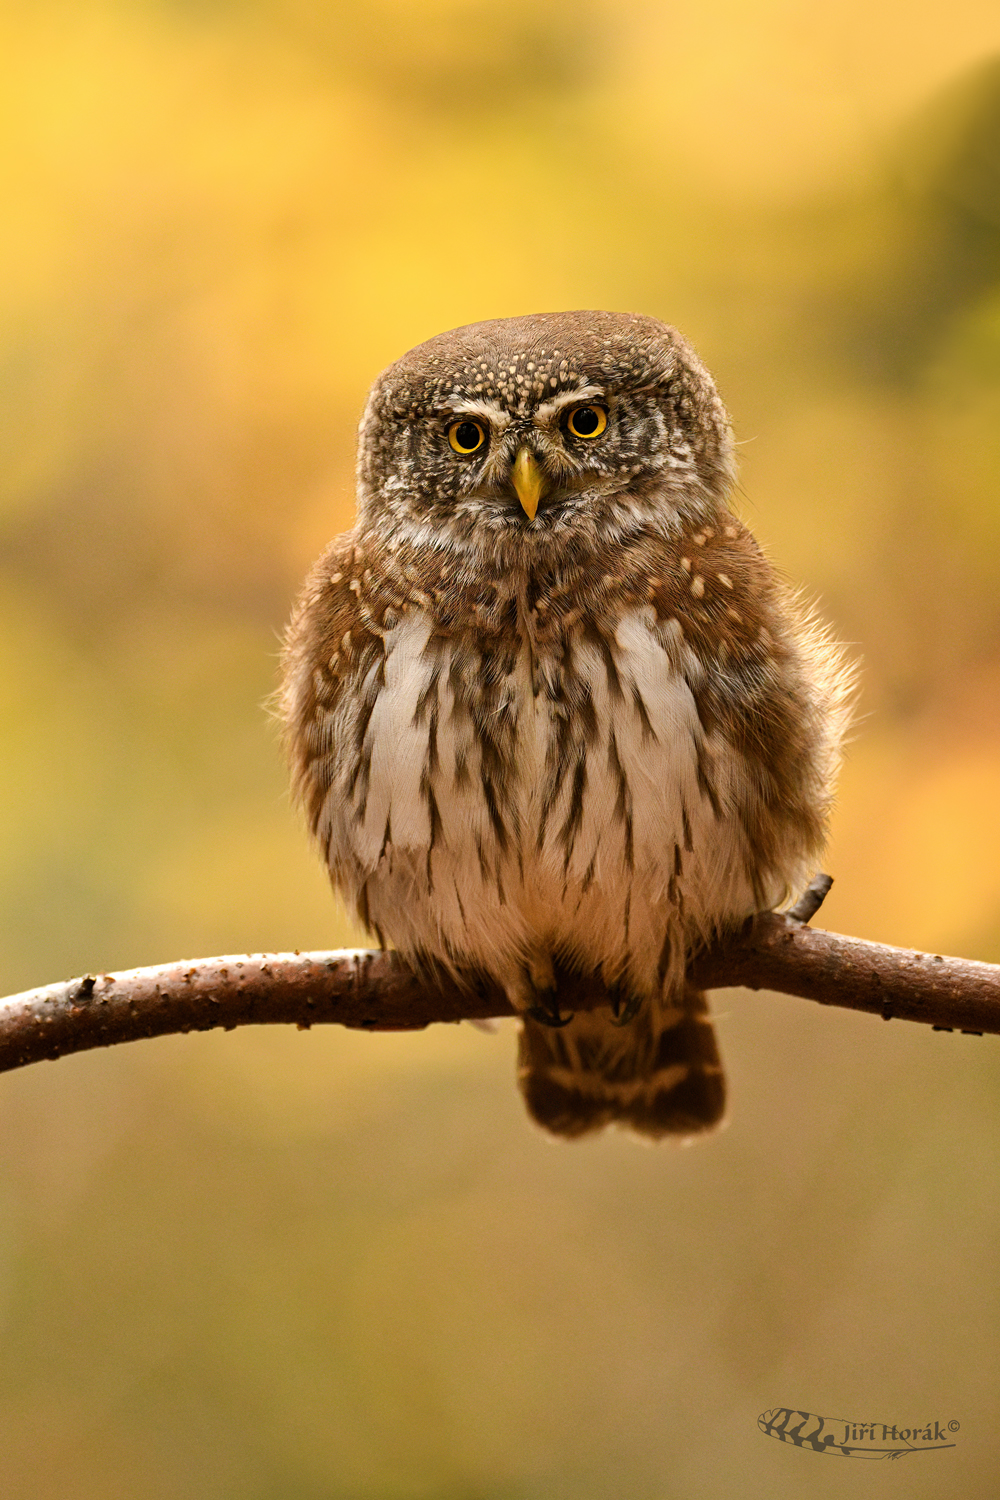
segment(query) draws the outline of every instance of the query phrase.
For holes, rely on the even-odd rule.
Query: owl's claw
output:
[[[611,1024],[617,1027],[624,1027],[632,1021],[642,1006],[642,997],[634,994],[629,995],[624,1001],[620,992],[613,992],[610,1003],[613,1014]]]
[[[568,1024],[573,1018],[573,1013],[563,1016],[560,1010],[557,991],[557,981],[551,956],[547,950],[540,948],[529,955],[521,974],[517,992],[512,997],[516,1008],[532,1019],[548,1027],[560,1028]]]
[[[530,1018],[546,1026],[553,1028],[561,1028],[570,1023],[574,1018],[574,1013],[570,1013],[564,1016],[560,1013],[557,1002],[553,1000],[551,1007],[538,1004],[529,1007],[525,1013]]]

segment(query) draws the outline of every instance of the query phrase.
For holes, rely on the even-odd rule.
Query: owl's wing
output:
[[[279,705],[295,795],[305,810],[312,833],[317,834],[324,803],[334,775],[333,726],[346,685],[361,682],[371,683],[371,707],[378,690],[384,647],[385,616],[391,602],[377,585],[364,550],[352,532],[336,538],[310,571],[289,623],[282,652],[282,682]],[[361,737],[368,722],[364,716]]]
[[[795,847],[804,859],[817,855],[822,845],[842,739],[849,716],[852,676],[840,651],[779,578],[749,531],[728,513],[716,525],[682,535],[652,582],[651,597],[659,623],[677,622],[688,666],[685,673],[704,735],[721,735],[741,756],[746,771],[740,816],[761,873],[780,868]]]

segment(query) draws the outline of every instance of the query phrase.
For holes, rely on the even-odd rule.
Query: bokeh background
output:
[[[332,900],[287,799],[276,735],[266,713],[280,631],[298,580],[328,537],[351,522],[354,430],[369,382],[397,354],[438,330],[481,318],[572,306],[643,310],[681,326],[715,371],[743,444],[740,508],[785,572],[803,584],[863,662],[863,696],[827,864],[837,881],[822,920],[863,936],[1000,961],[1000,24],[995,1],[703,0],[11,0],[0,9],[0,423],[0,987],[6,992],[76,973],[227,951],[336,946],[359,939]],[[995,1040],[946,1035],[766,995],[724,993],[715,1001],[732,1082],[732,1120],[724,1134],[688,1150],[642,1149],[619,1135],[559,1148],[527,1126],[513,1087],[513,1036],[448,1027],[409,1037],[258,1029],[164,1040],[43,1065],[0,1079],[0,1492],[6,1500],[617,1500],[870,1494],[995,1496],[1000,1475],[996,1402],[1000,1053]],[[757,1414],[783,1404],[856,1420],[961,1422],[956,1448],[879,1468],[786,1448],[758,1433]]]

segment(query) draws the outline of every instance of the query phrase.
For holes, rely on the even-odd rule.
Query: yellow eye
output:
[[[456,452],[463,455],[470,455],[481,449],[486,441],[486,431],[479,422],[468,419],[463,419],[452,424],[448,430],[448,436],[451,447]]]
[[[592,439],[603,433],[607,425],[607,410],[601,406],[586,404],[573,408],[569,413],[566,424],[568,431],[577,438]]]

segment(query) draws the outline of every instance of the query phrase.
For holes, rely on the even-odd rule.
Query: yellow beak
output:
[[[512,471],[512,481],[522,508],[531,521],[535,518],[543,485],[543,477],[534,456],[527,448],[523,448],[518,452]]]

